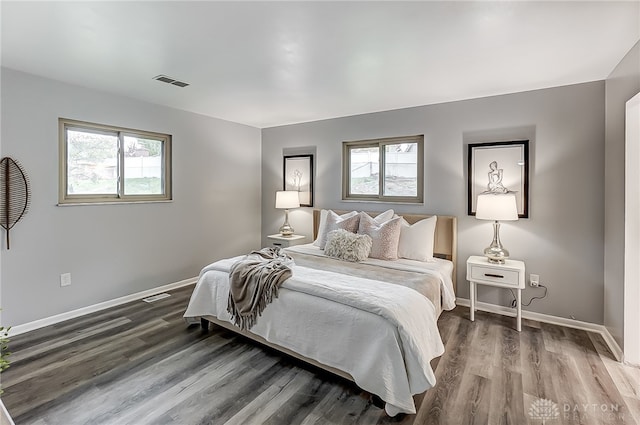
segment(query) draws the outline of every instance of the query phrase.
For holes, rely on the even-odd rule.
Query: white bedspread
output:
[[[445,352],[436,324],[437,315],[433,304],[425,297],[412,289],[393,284],[392,291],[387,283],[294,265],[293,276],[282,284],[278,297],[265,310],[251,331],[267,340],[324,364],[348,372],[361,388],[377,395],[386,402],[385,411],[392,416],[401,413],[416,413],[412,395],[421,393],[435,385],[435,377],[429,361]],[[229,284],[228,270],[242,256],[217,262],[203,268],[184,317],[212,316],[230,322],[230,316],[226,310]]]
[[[384,260],[368,258],[361,263],[386,268],[430,274],[436,276],[439,280],[442,299],[442,308],[445,310],[452,310],[456,305],[455,303],[456,297],[452,279],[453,269],[453,264],[451,261],[438,258],[434,258],[426,262],[401,258],[394,260]],[[327,257],[322,249],[312,244],[308,244],[298,245],[286,248],[286,251],[298,252],[303,254]]]

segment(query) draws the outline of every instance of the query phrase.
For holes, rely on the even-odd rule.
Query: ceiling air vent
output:
[[[186,83],[172,78],[165,75],[158,75],[152,78],[155,79],[155,80],[174,85],[180,87],[185,87],[189,85],[189,83]]]

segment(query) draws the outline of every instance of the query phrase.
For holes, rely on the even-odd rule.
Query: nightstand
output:
[[[271,245],[274,247],[278,247],[285,248],[303,243],[305,236],[301,235],[282,236],[281,234],[275,234],[273,235],[268,235],[267,238],[271,240]]]
[[[522,261],[506,259],[504,264],[500,264],[490,263],[486,257],[482,256],[470,256],[467,261],[467,279],[470,284],[470,320],[474,321],[475,310],[477,299],[477,284],[513,289],[516,290],[517,316],[517,331],[521,331],[521,290],[525,288],[525,265]]]

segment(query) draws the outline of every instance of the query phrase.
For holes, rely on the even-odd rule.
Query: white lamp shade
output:
[[[298,191],[276,191],[276,201],[275,208],[279,209],[283,209],[296,208],[300,207],[299,199],[299,195]]]
[[[476,214],[477,219],[501,221],[507,221],[518,220],[518,216],[516,200],[515,196],[512,194],[499,194],[488,193],[479,195],[477,199]]]

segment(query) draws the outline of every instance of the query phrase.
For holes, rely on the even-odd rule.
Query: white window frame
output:
[[[342,200],[349,201],[365,201],[399,203],[413,203],[422,204],[424,197],[424,135],[399,137],[343,142],[343,150],[342,154],[343,162],[342,185]],[[417,143],[417,196],[389,196],[384,194],[385,146],[401,143]],[[351,173],[351,158],[350,151],[356,148],[379,147],[379,177],[378,194],[356,194],[350,193]]]
[[[172,136],[167,134],[158,133],[125,128],[74,120],[59,117],[59,205],[72,204],[128,203],[137,202],[160,202],[172,200],[171,146]],[[118,145],[117,177],[118,187],[118,194],[68,194],[67,129],[91,132],[101,132],[117,135]],[[124,136],[130,136],[157,140],[162,142],[162,194],[137,194],[125,195],[124,190]]]

